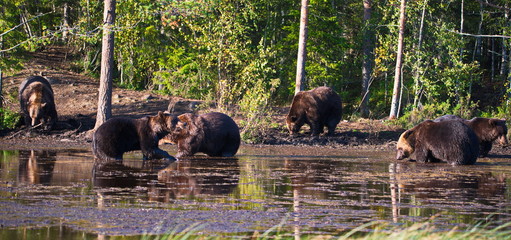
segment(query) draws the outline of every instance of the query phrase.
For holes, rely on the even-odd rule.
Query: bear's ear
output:
[[[502,121],[499,119],[490,118],[489,121],[490,126],[493,126],[491,127],[495,126],[500,125],[498,124]],[[505,125],[505,122],[504,123]]]
[[[157,113],[158,117],[164,117],[164,113],[162,111],[158,111],[158,115]]]
[[[408,130],[404,132],[402,136],[404,139],[408,139],[409,137],[413,132],[413,130]]]
[[[178,116],[179,121],[185,122],[187,123],[191,122],[193,117],[192,114],[188,113],[184,113],[186,114],[182,114]]]

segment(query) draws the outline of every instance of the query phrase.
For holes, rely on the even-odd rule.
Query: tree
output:
[[[392,98],[391,109],[389,119],[394,119],[398,117],[399,107],[400,103],[399,99],[400,95],[399,92],[401,88],[401,73],[403,52],[404,38],[405,20],[405,16],[406,0],[401,0],[400,10],[399,25],[398,47],[396,59],[396,64],[394,81],[394,85]]]
[[[374,49],[373,40],[374,33],[370,26],[370,21],[372,9],[372,0],[363,0],[364,13],[363,16],[364,27],[363,40],[363,46],[362,83],[362,98],[360,108],[362,118],[363,117],[369,117],[369,108],[368,104],[370,95],[369,88],[371,78],[373,62],[373,55],[372,53]]]
[[[114,48],[114,33],[112,30],[115,20],[115,10],[116,0],[105,0],[104,5],[104,12],[103,17],[104,21],[103,26],[102,51],[101,67],[100,84],[98,98],[98,105],[96,122],[94,130],[96,129],[111,117],[111,109],[113,68],[114,66],[113,60]]]
[[[301,3],[300,29],[298,48],[297,65],[296,73],[296,77],[295,96],[299,92],[304,90],[305,72],[305,65],[307,52],[306,49],[308,30],[308,15],[309,9],[308,11],[309,0],[302,0]]]

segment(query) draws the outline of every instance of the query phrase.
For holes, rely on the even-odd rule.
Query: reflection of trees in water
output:
[[[237,159],[201,159],[197,160],[190,160],[178,161],[171,164],[166,168],[158,171],[158,181],[165,187],[152,186],[150,195],[155,200],[167,202],[171,199],[182,197],[194,197],[202,195],[223,195],[232,193],[234,189],[238,186],[240,171]]]
[[[18,181],[22,183],[41,184],[47,185],[51,182],[57,154],[56,151],[40,150],[19,150],[19,168]]]
[[[454,208],[464,205],[477,204],[481,204],[493,206],[500,201],[505,198],[507,187],[505,174],[494,174],[490,172],[467,172],[463,170],[456,171],[451,168],[442,169],[438,167],[432,168],[425,166],[418,167],[417,165],[398,164],[392,163],[389,168],[390,178],[390,188],[393,210],[394,222],[400,214],[399,206],[403,198],[402,193],[407,193],[416,204],[421,205],[425,203],[432,202]]]
[[[108,188],[131,188],[140,187],[147,188],[148,194],[148,200],[166,202],[179,197],[195,197],[202,194],[217,195],[227,194],[231,193],[238,184],[239,178],[239,167],[236,159],[198,159],[196,160],[184,160],[171,163],[164,167],[161,165],[157,168],[153,167],[155,166],[138,168],[124,165],[122,162],[115,161],[96,164],[93,171],[93,183],[95,187]]]

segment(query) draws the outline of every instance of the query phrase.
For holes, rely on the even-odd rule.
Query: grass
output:
[[[463,230],[456,227],[448,231],[438,230],[435,226],[432,221],[422,223],[418,223],[407,227],[401,228],[378,222],[371,222],[360,226],[348,232],[337,235],[302,235],[297,238],[290,232],[282,232],[282,224],[273,227],[262,233],[256,232],[250,235],[244,237],[214,236],[208,236],[201,233],[203,226],[199,225],[194,225],[180,232],[173,231],[167,234],[161,235],[145,235],[140,239],[147,240],[180,240],[187,239],[194,240],[198,239],[203,240],[232,239],[252,239],[256,240],[277,239],[304,239],[321,240],[325,239],[340,240],[415,240],[420,240],[424,239],[431,240],[492,240],[511,239],[511,222],[492,228],[488,228],[488,224],[477,224],[467,229]],[[366,231],[371,229],[371,233]]]

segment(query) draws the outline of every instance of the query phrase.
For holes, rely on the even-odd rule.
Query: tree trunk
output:
[[[0,69],[0,108],[3,108],[3,100],[4,102],[3,93],[3,73],[1,67]],[[3,36],[0,36],[0,50],[3,50]],[[4,57],[4,53],[2,52],[0,52],[0,58],[2,58]]]
[[[113,61],[114,45],[114,33],[111,28],[112,28],[115,21],[115,8],[116,0],[105,0],[104,5],[104,22],[103,27],[102,50],[100,84],[98,98],[98,105],[95,129],[96,129],[107,120],[111,117],[112,82]]]
[[[389,119],[394,119],[398,117],[399,105],[399,94],[401,86],[401,76],[402,58],[404,41],[405,17],[406,0],[401,0],[400,12],[399,23],[398,49],[397,52],[396,63],[393,93],[392,97],[391,110],[389,117]]]
[[[67,40],[69,25],[69,6],[67,2],[65,2],[63,8],[63,29],[62,36],[64,41]]]
[[[369,103],[370,93],[369,89],[372,71],[373,61],[373,48],[374,50],[373,41],[374,33],[370,25],[370,21],[372,9],[372,0],[363,0],[364,12],[363,21],[364,19],[363,52],[362,79],[362,97],[361,104],[360,108],[362,117],[367,118],[369,115]]]
[[[309,0],[302,0],[301,3],[300,31],[299,36],[297,63],[296,79],[295,96],[299,92],[304,90],[305,74],[305,65],[307,52],[306,51],[306,46],[308,30],[308,10]]]
[[[422,53],[420,53],[420,55],[417,61],[416,66],[414,70],[414,79],[415,93],[413,105],[414,109],[418,107],[420,103],[421,99],[421,94],[422,90],[420,78],[421,78],[422,68]],[[424,3],[421,16],[420,28],[419,29],[418,43],[417,50],[420,52],[422,48],[423,35],[424,25],[425,14],[427,3],[428,0],[425,0]]]
[[[504,37],[502,40],[502,55],[501,64],[500,73],[503,77],[503,79],[507,79],[507,78],[509,71],[508,67],[509,58],[507,48],[509,47],[506,45],[507,41]],[[505,10],[505,19],[508,20],[508,26],[510,26],[511,25],[509,22],[509,11],[510,10]],[[508,8],[508,4],[506,4],[505,7],[506,9]],[[506,33],[502,34],[505,35],[505,34]]]

